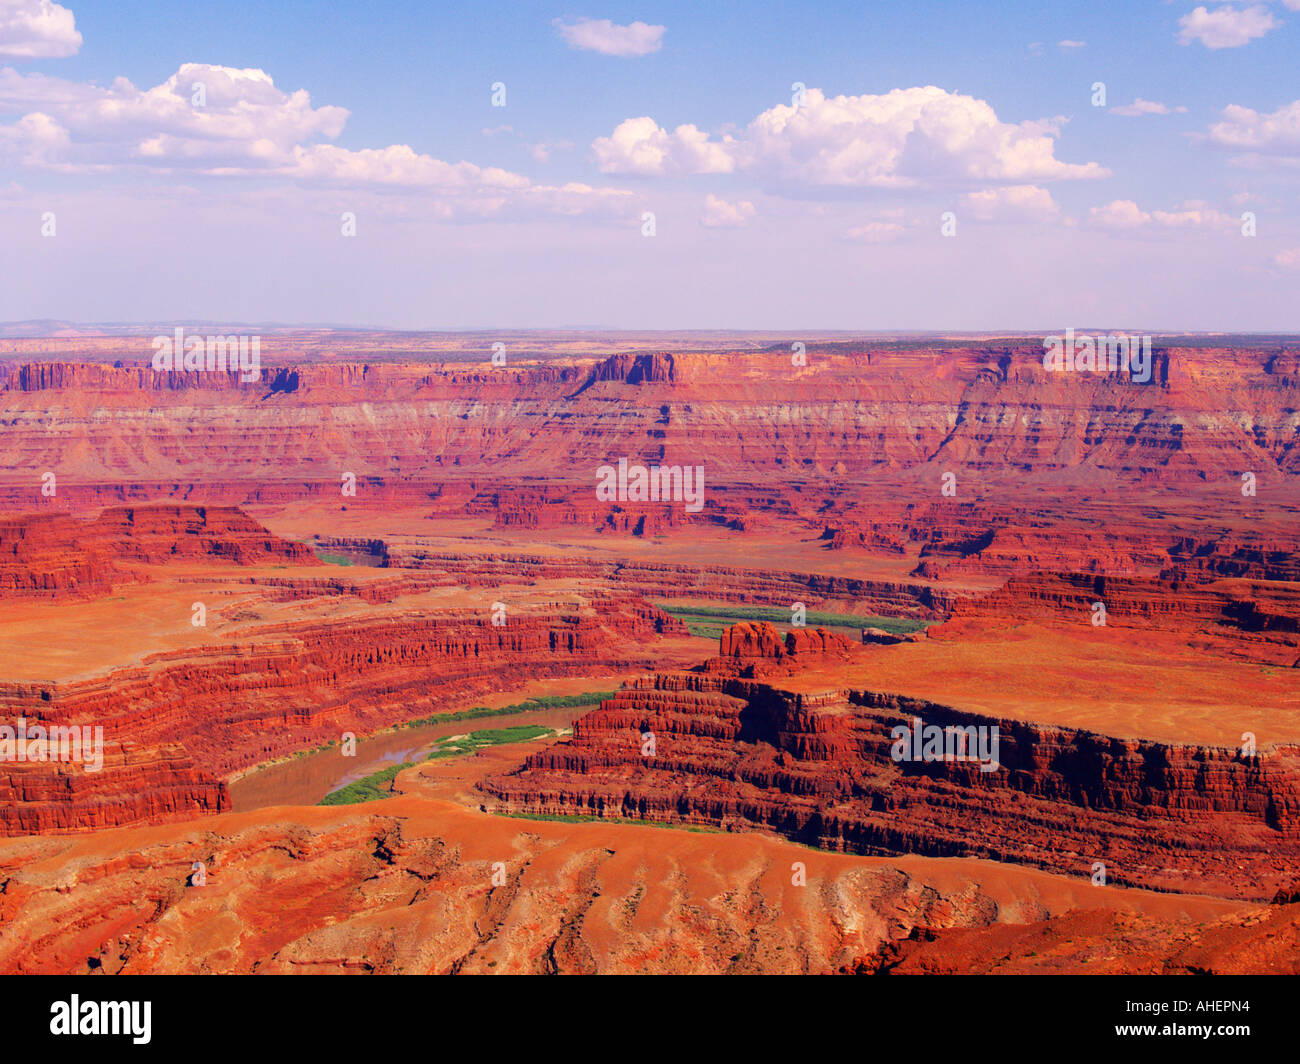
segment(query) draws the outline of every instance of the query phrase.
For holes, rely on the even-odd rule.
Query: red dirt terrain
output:
[[[1041,342],[1018,339],[808,343],[809,365],[792,367],[787,343],[765,350],[599,348],[539,337],[537,360],[435,362],[422,346],[357,362],[316,334],[272,344],[258,382],[218,373],[157,373],[123,338],[7,342],[0,386],[0,725],[103,728],[103,766],[0,758],[0,971],[1294,971],[1300,826],[1300,354],[1281,340],[1158,338],[1152,380],[1044,371]],[[514,692],[534,680],[638,674],[564,736],[420,766],[397,776],[394,797],[362,807],[230,810],[229,783],[260,765]],[[704,468],[703,505],[598,496],[597,469],[620,463]],[[998,764],[895,758],[893,729],[914,722],[998,731]],[[745,621],[759,607],[793,617],[798,606],[839,616],[829,628]],[[673,613],[731,610],[706,642]],[[210,867],[206,886],[185,885],[193,860]]]

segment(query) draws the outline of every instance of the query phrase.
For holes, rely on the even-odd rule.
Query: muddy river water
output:
[[[344,757],[338,745],[257,770],[229,784],[233,810],[244,811],[278,805],[314,805],[332,791],[373,773],[402,762],[422,760],[429,752],[435,740],[472,731],[523,725],[537,725],[567,729],[574,720],[596,708],[587,706],[526,711],[515,714],[427,725],[380,734],[357,742],[355,757]]]

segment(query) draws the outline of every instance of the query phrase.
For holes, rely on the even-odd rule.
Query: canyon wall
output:
[[[242,565],[283,563],[320,565],[310,548],[277,537],[235,507],[159,505],[108,509],[87,521],[48,511],[0,520],[0,597],[50,597],[107,592],[115,582],[147,580],[147,575],[121,567],[119,562],[132,561],[158,565],[174,560],[220,560]]]
[[[0,835],[66,831],[219,812],[229,805],[223,778],[249,766],[339,739],[345,730],[359,735],[442,710],[450,697],[460,699],[536,676],[559,676],[653,664],[657,637],[687,635],[684,625],[635,596],[622,592],[516,589],[509,616],[498,626],[486,610],[416,604],[408,596],[461,585],[453,575],[414,573],[374,582],[312,575],[322,565],[307,547],[278,538],[236,508],[155,506],[109,509],[88,521],[50,512],[0,522],[0,600],[27,600],[45,624],[124,581],[167,584],[176,560],[198,566],[190,571],[272,602],[310,605],[346,597],[356,601],[350,610],[331,610],[264,624],[247,604],[232,612],[248,618],[226,643],[217,635],[200,647],[160,650],[123,643],[120,666],[86,675],[17,682],[0,677],[0,720],[18,746],[0,747]],[[55,728],[101,729],[103,766],[88,771],[89,756],[50,758],[39,741],[29,758],[27,737]],[[242,570],[255,565],[284,567],[285,575],[245,574]],[[188,596],[181,623],[189,624]]]
[[[334,480],[346,469],[360,477],[431,478],[492,466],[496,476],[529,475],[590,484],[596,467],[615,458],[706,466],[713,481],[855,477],[936,464],[999,476],[1072,470],[1170,484],[1223,479],[1253,470],[1262,480],[1300,473],[1300,379],[1294,362],[1265,347],[1167,347],[1156,351],[1157,374],[1145,385],[1114,374],[1052,373],[1043,369],[1041,342],[999,341],[984,345],[828,349],[797,370],[786,353],[616,355],[606,360],[491,367],[338,364],[268,367],[249,385],[233,374],[157,372],[138,366],[43,362],[12,367],[0,388],[0,413],[8,440],[0,476],[5,482],[38,482],[41,471],[57,471],[71,482],[145,483],[160,473],[176,482]]]
[[[1108,881],[1165,890],[1267,900],[1292,879],[1300,850],[1300,746],[1276,746],[1248,756],[1237,750],[1126,739],[975,714],[842,681],[826,667],[853,664],[855,675],[870,675],[871,648],[854,648],[829,633],[792,633],[783,642],[770,625],[741,625],[724,634],[720,657],[692,672],[659,674],[634,683],[576,722],[573,739],[532,755],[518,772],[491,777],[482,787],[505,810],[716,825],[734,830],[768,830],[808,844],[852,853],[987,857],[1087,877],[1101,861]],[[967,759],[929,760],[895,759],[896,728],[917,720],[942,728],[998,728],[997,769],[983,771],[973,737]]]
[[[221,778],[253,765],[339,739],[345,731],[361,734],[443,711],[449,698],[459,700],[529,678],[649,666],[656,654],[650,643],[659,634],[686,634],[679,622],[631,596],[608,595],[580,607],[571,602],[511,615],[505,627],[495,627],[487,616],[401,614],[371,618],[261,627],[236,644],[159,654],[88,680],[41,683],[0,683],[0,720],[26,719],[28,727],[102,726],[107,745],[124,749],[122,758],[107,757],[100,773],[88,773],[81,765],[0,763],[0,834],[93,827],[218,811],[227,804]],[[163,758],[163,749],[181,752]]]

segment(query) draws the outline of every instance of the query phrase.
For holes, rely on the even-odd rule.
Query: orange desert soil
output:
[[[0,970],[56,972],[871,972],[896,963],[900,950],[930,949],[908,962],[918,967],[954,934],[957,954],[990,965],[978,942],[1010,943],[997,955],[999,970],[1231,970],[1239,964],[1233,948],[1268,928],[1287,936],[1266,962],[1270,970],[1295,970],[1297,906],[1273,907],[1092,885],[1086,877],[1062,877],[987,861],[855,857],[824,853],[761,834],[707,834],[623,824],[564,823],[489,816],[465,805],[482,773],[505,769],[519,754],[518,748],[500,748],[408,769],[395,780],[398,797],[357,807],[266,809],[186,824],[114,829],[76,837],[34,838],[0,843]],[[1098,933],[1115,922],[1144,929],[1130,941]],[[1083,920],[1092,938],[1062,943],[1062,934]],[[186,886],[195,861],[204,864],[206,885]],[[800,864],[806,885],[793,885]],[[970,939],[977,931],[1003,938]]]

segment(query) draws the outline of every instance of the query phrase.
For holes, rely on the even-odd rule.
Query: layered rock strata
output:
[[[829,633],[792,633],[783,641],[771,626],[746,624],[724,633],[720,657],[692,672],[659,674],[631,684],[576,723],[573,739],[533,755],[517,773],[492,777],[482,785],[502,809],[713,825],[735,830],[767,830],[808,844],[851,853],[988,857],[1087,877],[1099,861],[1109,881],[1165,890],[1267,899],[1292,878],[1300,852],[1300,748],[1278,745],[1248,757],[1237,750],[1158,743],[994,718],[871,689],[871,647],[856,647]],[[919,760],[910,744],[896,760],[898,727],[914,729],[918,718],[925,727],[964,729],[971,740],[966,757]],[[983,734],[971,729],[997,729],[996,768],[986,772],[981,765]]]

